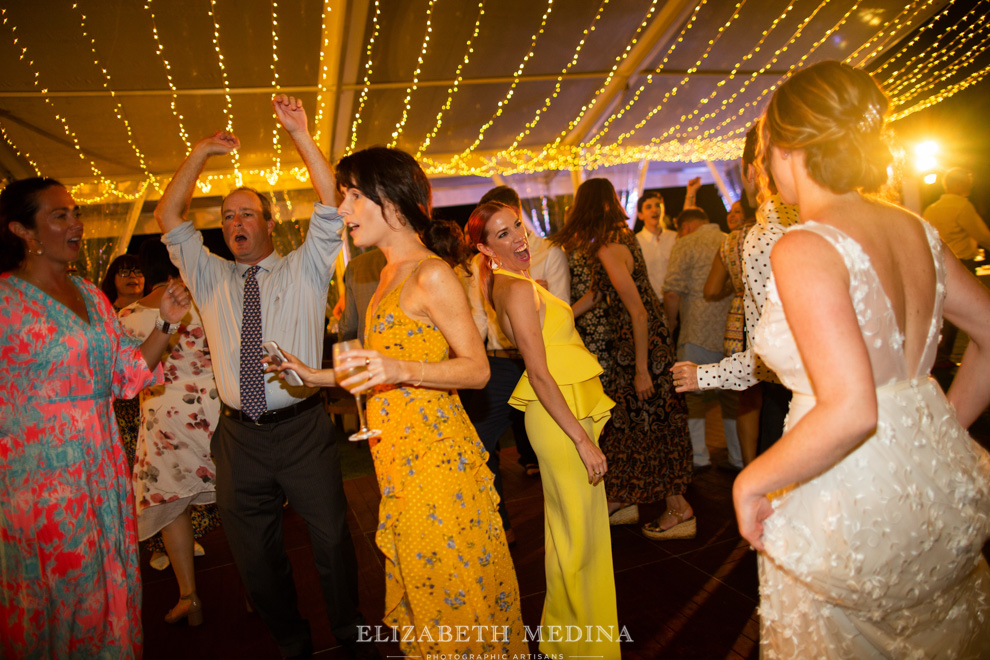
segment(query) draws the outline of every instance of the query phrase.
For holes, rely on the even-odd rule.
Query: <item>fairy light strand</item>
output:
[[[280,124],[273,108],[272,115],[274,120],[272,135],[273,150],[275,155],[273,167],[266,178],[272,187],[277,182],[281,172],[281,166],[282,148],[280,140]],[[280,91],[280,85],[277,67],[278,59],[278,9],[277,0],[272,0],[272,58],[271,67],[273,88],[277,95]]]
[[[162,61],[167,82],[172,93],[170,100],[170,109],[178,124],[179,136],[186,148],[187,153],[193,148],[188,133],[184,125],[184,118],[178,110],[177,103],[178,98],[177,89],[171,73],[171,65],[164,53],[164,48],[161,42],[159,33],[157,27],[157,20],[152,5],[154,0],[146,0],[144,7],[148,12],[151,18],[152,32],[157,53],[160,57]]]
[[[454,97],[460,89],[460,84],[463,79],[463,69],[470,62],[470,58],[474,51],[473,44],[479,33],[482,19],[484,15],[484,0],[478,4],[478,13],[471,36],[465,44],[465,53],[454,74],[454,83],[447,91],[448,97],[437,113],[436,122],[434,126],[417,148],[415,156],[417,160],[429,146],[440,130],[446,112],[451,109]]]
[[[26,150],[20,149],[11,139],[2,123],[0,123],[0,134],[8,145],[18,157],[23,158],[28,161],[37,176],[41,176],[41,171],[37,163]]]
[[[765,64],[753,73],[745,77],[742,85],[733,93],[722,101],[719,107],[714,111],[702,116],[694,126],[690,127],[682,134],[677,135],[678,138],[700,131],[705,123],[716,118],[739,100],[759,78],[763,74],[779,62],[780,56],[802,37],[806,28],[831,0],[822,0],[816,8],[802,20],[787,42],[773,53]],[[773,84],[758,94],[756,100],[742,106],[743,112],[757,103],[780,84],[799,63],[804,63],[802,58]],[[827,37],[849,18],[853,10],[849,10],[842,18],[839,23],[825,33],[805,54],[805,58],[815,51]],[[737,112],[734,117],[730,115],[729,122],[723,122],[713,128],[703,131],[704,138],[725,128],[734,119],[740,116]],[[740,65],[748,59],[752,59],[762,47],[762,39],[755,48],[743,58],[732,72],[737,73]],[[768,35],[779,22],[778,19],[764,35]],[[687,119],[692,119],[697,116],[697,112],[688,114]],[[746,127],[739,127],[735,132],[739,132]],[[785,16],[781,14],[780,21]]]
[[[931,72],[942,62],[946,62],[957,53],[959,48],[967,42],[980,30],[979,21],[983,23],[985,29],[986,23],[982,13],[977,13],[980,3],[978,3],[956,23],[949,26],[937,36],[933,42],[905,64],[905,75],[900,77],[900,82],[890,83],[900,72],[893,72],[887,80],[889,86],[885,86],[885,91],[891,96],[897,97],[908,85],[915,82],[928,79]],[[966,22],[974,16],[979,19],[967,30]],[[917,67],[910,67],[919,59],[923,60]],[[950,37],[946,43],[941,40]],[[935,20],[942,17],[942,13]]]
[[[401,117],[397,123],[391,135],[392,139],[388,146],[393,149],[397,144],[407,122],[411,105],[412,93],[418,89],[419,77],[432,34],[432,16],[436,0],[429,0],[426,16],[425,33],[417,60],[417,66],[412,77],[412,84],[406,88]]]
[[[52,111],[55,118],[60,124],[66,136],[71,140],[79,158],[88,165],[95,178],[101,182],[106,180],[103,174],[91,158],[87,157],[82,148],[76,135],[69,126],[67,121],[55,108],[53,103],[47,94],[48,90],[42,87],[40,81],[40,72],[35,69],[35,63],[28,55],[28,49],[20,43],[16,33],[17,28],[8,17],[6,8],[0,8],[0,15],[3,25],[9,28],[15,49],[19,50],[18,59],[27,63],[28,69],[32,74],[32,82],[35,88],[41,91],[43,101]]]
[[[72,8],[78,11],[80,29],[83,36],[89,43],[90,52],[92,53],[94,66],[101,72],[103,79],[102,87],[109,92],[113,102],[114,114],[123,125],[126,133],[128,145],[138,160],[139,166],[148,180],[154,180],[148,170],[146,158],[135,142],[133,133],[129,122],[124,115],[123,107],[117,98],[112,83],[111,76],[107,68],[99,62],[95,39],[88,33],[86,23],[87,17],[78,3],[73,3]]]
[[[372,35],[365,49],[365,60],[363,86],[351,126],[349,143],[345,150],[345,155],[352,153],[356,147],[359,127],[362,121],[362,112],[367,101],[370,81],[373,71],[373,50],[381,29],[379,21],[381,13],[380,0],[375,0],[375,9],[372,20],[373,26]]]
[[[216,0],[210,0],[209,15],[214,28],[213,43],[218,60],[218,65],[220,70],[226,104],[225,116],[227,120],[225,129],[229,133],[234,133],[233,123],[232,100],[223,54],[220,47],[220,41],[219,26],[216,15]],[[239,150],[234,150],[231,154],[234,170],[234,179],[237,187],[243,186],[243,179],[240,171]]]
[[[515,149],[524,137],[530,135],[532,129],[536,127],[543,115],[551,106],[553,102],[559,95],[563,77],[578,61],[583,48],[589,35],[596,30],[596,26],[610,0],[603,0],[589,26],[583,30],[582,36],[569,62],[561,71],[555,82],[554,90],[550,94],[537,109],[532,119],[528,121],[509,147],[508,151]]]
[[[326,55],[329,47],[329,36],[327,30],[327,20],[332,10],[331,4],[332,0],[324,0],[321,27],[322,38],[319,58],[320,68],[317,99],[317,111],[315,120],[316,130],[314,141],[321,145],[323,118],[326,112],[326,105],[330,90],[326,89],[327,73]]]
[[[616,56],[612,67],[601,86],[592,97],[591,101],[580,109],[579,113],[569,122],[567,127],[562,130],[551,146],[551,148],[557,148],[563,140],[575,126],[577,126],[586,114],[597,105],[599,98],[612,81],[620,66],[630,55],[632,48],[631,44],[636,43],[640,35],[650,21],[656,11],[659,0],[653,0],[644,17],[635,31],[629,45]]]
[[[547,22],[553,8],[553,0],[548,0],[546,8],[540,20],[541,24],[536,33],[532,35],[529,50],[520,63],[513,75],[513,80],[505,96],[498,102],[496,111],[492,116],[481,128],[474,142],[462,152],[454,157],[455,161],[464,158],[476,149],[483,141],[487,131],[503,113],[511,101],[522,74],[533,55],[536,45],[545,31]]]

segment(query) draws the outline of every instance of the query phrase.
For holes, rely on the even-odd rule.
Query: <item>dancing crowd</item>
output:
[[[739,534],[758,552],[762,657],[990,657],[990,572],[981,550],[990,533],[990,456],[965,431],[990,402],[990,293],[945,243],[944,217],[933,225],[877,195],[888,180],[887,99],[870,75],[839,62],[822,62],[794,74],[776,92],[747,138],[741,164],[745,193],[730,209],[727,235],[696,204],[700,179],[689,182],[684,209],[668,224],[663,197],[651,192],[638,199],[636,234],[610,181],[595,177],[579,185],[562,227],[547,239],[534,235],[515,190],[501,185],[480,198],[465,227],[432,218],[431,185],[417,160],[398,149],[375,147],[349,154],[332,167],[312,140],[301,101],[279,94],[271,104],[308,170],[318,197],[304,243],[285,257],[274,251],[271,201],[252,188],[238,188],[222,199],[221,228],[233,261],[212,254],[187,216],[196,184],[209,160],[240,148],[239,138],[221,130],[194,145],[154,209],[163,235],[114,261],[100,289],[70,271],[83,243],[81,210],[61,183],[46,177],[13,181],[0,192],[0,481],[0,657],[139,657],[142,653],[139,541],[160,569],[172,565],[179,594],[166,622],[204,623],[193,563],[199,537],[222,524],[249,601],[287,659],[313,655],[310,628],[300,613],[280,527],[286,502],[306,521],[332,633],[352,658],[380,658],[358,606],[358,571],[334,430],[318,389],[337,385],[366,398],[371,451],[381,495],[376,542],[385,559],[384,624],[400,631],[402,653],[417,657],[529,657],[511,548],[515,541],[499,477],[498,440],[511,426],[525,472],[542,480],[546,590],[538,648],[550,657],[622,657],[609,527],[640,523],[639,505],[663,501],[664,513],[640,528],[652,540],[693,539],[700,523],[686,496],[694,474],[712,465],[704,435],[709,397],[717,397],[722,412]],[[361,340],[322,369],[327,294],[345,231],[362,253],[347,266],[340,338]],[[947,393],[932,378],[943,320],[970,336],[957,373]]]

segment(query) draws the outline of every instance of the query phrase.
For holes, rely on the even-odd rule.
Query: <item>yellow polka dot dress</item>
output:
[[[497,509],[498,500],[486,462],[488,457],[455,392],[403,384],[378,388],[368,402],[369,425],[382,431],[380,441],[371,449],[382,496],[376,542],[386,558],[386,592],[384,622],[403,633],[402,651],[409,656],[438,657],[442,654],[505,654],[509,657],[528,653],[521,617],[518,585]],[[435,362],[448,359],[448,345],[438,328],[408,318],[398,304],[405,281],[383,297],[373,315],[369,314],[365,346],[396,359]]]

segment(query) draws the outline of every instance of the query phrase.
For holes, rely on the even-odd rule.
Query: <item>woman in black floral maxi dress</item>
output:
[[[640,246],[625,221],[626,216],[609,180],[592,178],[581,185],[563,229],[553,239],[568,251],[572,280],[572,297],[576,313],[587,311],[578,318],[577,327],[587,347],[597,356],[605,372],[601,376],[605,392],[618,404],[599,441],[608,461],[606,486],[613,525],[638,522],[638,504],[665,500],[668,508],[661,517],[644,527],[644,534],[655,539],[688,538],[695,536],[696,527],[693,511],[683,496],[692,476],[691,451],[684,397],[676,392],[670,370],[676,356],[660,302],[649,281]],[[627,304],[637,305],[636,296],[646,315],[646,364],[652,388],[641,397],[637,392],[637,356],[633,318]],[[626,269],[612,267],[612,277],[602,259],[616,263],[616,254]],[[625,302],[619,294],[620,288],[629,292]]]

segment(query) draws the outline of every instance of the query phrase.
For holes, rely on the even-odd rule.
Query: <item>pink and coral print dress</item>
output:
[[[421,657],[527,657],[516,576],[498,513],[492,474],[486,466],[488,455],[467,416],[456,392],[407,385],[378,388],[368,402],[369,425],[382,431],[380,441],[371,449],[382,496],[376,542],[386,558],[385,623],[401,631],[414,630],[415,641],[401,644],[405,655]],[[438,328],[409,319],[398,304],[405,281],[381,298],[377,311],[369,309],[365,346],[395,359],[436,362],[448,359],[448,345]],[[456,626],[469,626],[469,634],[458,636]]]
[[[8,273],[0,276],[0,563],[0,658],[139,658],[142,639],[140,615],[141,591],[135,518],[129,472],[111,405],[113,398],[134,398],[142,388],[160,381],[160,369],[150,372],[136,342],[125,335],[107,298],[88,281],[72,278],[85,300],[89,323],[32,285]]]

